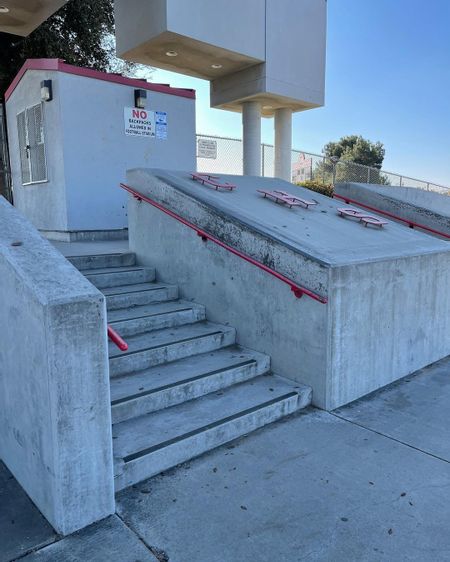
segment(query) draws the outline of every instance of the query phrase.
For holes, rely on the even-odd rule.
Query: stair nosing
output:
[[[179,435],[170,439],[147,448],[125,456],[122,460],[126,464],[135,461],[171,445],[182,441],[206,431],[218,427],[234,420],[251,414],[257,411],[283,401],[300,395],[297,392],[293,391],[283,395],[231,415],[202,426],[184,434]]]
[[[199,380],[225,372],[234,369],[252,364],[257,365],[257,359],[250,359],[242,362],[224,367],[198,375],[159,387],[136,394],[130,395],[129,396],[111,401],[111,406],[114,406],[133,401],[133,400],[147,396],[185,384]]]
[[[115,293],[107,294],[104,295],[106,298],[116,296],[122,296],[134,294],[138,294],[144,292],[149,292],[159,290],[164,290],[171,286],[167,285],[166,285],[161,285],[157,286],[159,287],[147,288],[135,291],[119,293]],[[108,288],[103,288],[106,289],[114,289],[119,287],[106,287]]]
[[[168,311],[150,314],[142,316],[138,316],[121,320],[117,320],[111,321],[108,323],[111,325],[120,323],[129,322],[136,320],[147,318],[149,318],[182,312],[193,310],[197,307],[192,306],[192,307],[185,308]]]
[[[87,277],[91,276],[108,275],[113,275],[123,273],[133,273],[147,270],[151,271],[155,268],[147,267],[149,268],[137,266],[128,266],[131,267],[135,267],[135,269],[128,269],[124,268],[123,270],[119,266],[120,270],[107,272],[98,272],[94,269],[88,270],[79,270],[83,275]],[[101,269],[109,269],[107,268],[98,268]]]
[[[184,338],[180,340],[172,341],[149,347],[144,348],[134,351],[127,352],[123,352],[119,355],[110,356],[110,359],[116,359],[122,357],[128,357],[136,354],[154,350],[160,348],[167,347],[203,338],[227,333],[223,330],[219,330],[214,332],[207,332],[203,334],[195,335],[191,337]]]

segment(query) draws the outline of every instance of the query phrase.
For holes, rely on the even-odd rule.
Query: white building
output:
[[[125,170],[139,166],[155,166],[194,170],[196,165],[195,142],[195,92],[72,66],[57,59],[36,59],[27,61],[6,93],[6,103],[10,150],[12,181],[15,205],[49,238],[67,240],[108,235],[121,237],[127,225],[125,193],[117,185],[125,179]],[[145,107],[137,118],[132,116],[135,109],[135,91],[142,91],[146,94]],[[50,81],[51,98],[43,102],[42,81]]]

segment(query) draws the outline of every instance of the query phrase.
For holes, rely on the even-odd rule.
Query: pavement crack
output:
[[[165,551],[147,543],[139,534],[138,532],[133,529],[131,525],[129,525],[121,515],[116,511],[116,515],[120,520],[138,539],[153,556],[154,556],[158,562],[170,562],[168,554]]]
[[[403,445],[416,451],[422,453],[435,459],[450,464],[450,460],[444,458],[415,446],[396,438],[381,432],[365,426],[361,423],[355,422],[333,412],[327,412],[331,415],[341,420],[366,430],[386,438]]]

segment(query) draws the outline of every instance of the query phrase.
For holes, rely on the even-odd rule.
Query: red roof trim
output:
[[[12,94],[27,70],[38,70],[57,71],[79,76],[106,81],[147,90],[191,99],[195,99],[196,95],[195,90],[191,89],[175,88],[162,84],[149,83],[143,80],[125,77],[115,74],[108,73],[86,68],[66,64],[62,59],[28,59],[22,67],[5,93],[6,102]]]

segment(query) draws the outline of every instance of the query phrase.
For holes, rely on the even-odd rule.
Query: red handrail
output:
[[[123,351],[127,351],[128,349],[128,345],[118,333],[109,325],[108,325],[107,329],[107,333],[109,338],[119,349]]]
[[[128,185],[121,183],[120,186],[134,196],[136,199],[145,201],[183,224],[196,231],[197,235],[204,241],[210,240],[211,241],[235,255],[268,273],[290,286],[291,290],[297,298],[301,298],[304,294],[321,303],[326,304],[328,299],[309,290],[297,284],[285,276],[262,263],[244,254],[221,241],[183,218],[150,198],[141,194]]]
[[[348,204],[349,203],[355,204],[359,206],[389,217],[396,220],[406,223],[410,228],[414,228],[414,227],[422,229],[445,238],[450,239],[450,235],[436,230],[430,227],[425,226],[410,220],[402,218],[387,211],[384,211],[371,206],[367,205],[345,196],[339,195],[334,192],[333,197],[340,199],[344,201]]]

